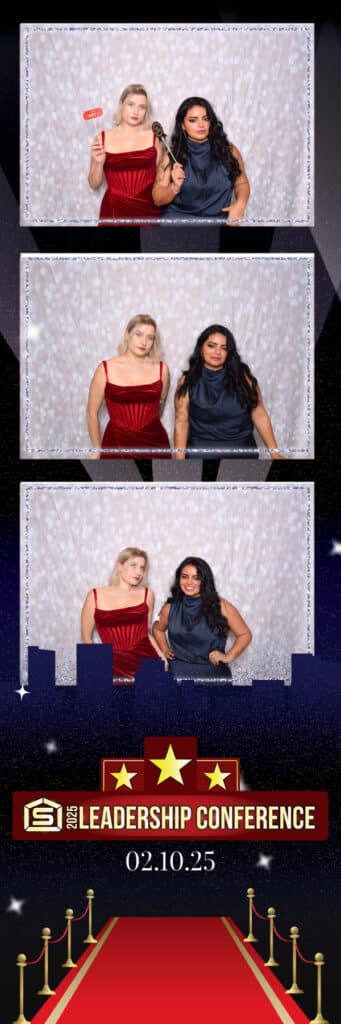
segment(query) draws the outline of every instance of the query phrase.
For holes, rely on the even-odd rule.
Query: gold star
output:
[[[170,778],[171,778],[183,785],[184,783],[181,775],[181,771],[183,767],[190,763],[191,759],[180,759],[175,757],[174,751],[172,746],[170,743],[165,757],[161,759],[150,759],[151,763],[155,764],[160,770],[160,775],[157,784],[158,785]]]
[[[117,772],[111,772],[110,774],[117,780],[115,790],[123,786],[125,786],[130,789],[134,789],[130,780],[137,775],[137,772],[128,772],[125,763],[123,763],[120,770]]]
[[[228,772],[222,772],[218,763],[216,763],[215,767],[213,772],[203,772],[210,780],[209,791],[216,786],[226,789],[226,786],[224,780],[232,773]]]

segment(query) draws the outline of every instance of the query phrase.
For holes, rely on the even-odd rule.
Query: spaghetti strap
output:
[[[159,379],[162,380],[162,373],[163,367],[163,363],[164,362],[160,361],[160,374]]]
[[[104,360],[102,363],[102,364],[104,368],[106,383],[108,383],[109,382],[108,377],[107,361]]]
[[[97,610],[97,592],[96,588],[93,588],[93,592],[95,605],[95,609]]]
[[[147,603],[148,589],[148,587],[145,587],[145,591],[144,598],[145,603]]]
[[[101,132],[102,140],[102,144],[104,148],[105,135],[105,131],[103,129]]]

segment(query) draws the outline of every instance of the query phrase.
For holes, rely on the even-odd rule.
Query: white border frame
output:
[[[153,254],[149,255],[135,254],[99,254],[23,253],[20,258],[21,276],[20,297],[20,458],[76,458],[84,460],[91,457],[94,448],[36,448],[31,445],[30,438],[30,341],[29,337],[30,315],[30,264],[49,261],[66,262],[70,261],[82,263],[86,261],[121,263],[133,261],[138,262],[176,261],[203,262],[209,261],[228,262],[270,261],[277,263],[289,261],[293,262],[306,263],[306,307],[305,311],[306,331],[306,446],[302,448],[283,448],[279,450],[286,456],[314,459],[314,280],[315,258],[313,253],[287,254],[283,253],[197,254]],[[228,462],[228,456],[224,448],[208,449],[194,449],[198,454],[225,458]],[[229,452],[242,455],[245,449],[239,448],[230,448]],[[256,450],[261,454],[268,453],[270,449],[260,446]],[[132,449],[117,449],[129,457]],[[145,451],[141,448],[141,458]],[[172,449],[173,454],[179,449]]]
[[[195,23],[187,25],[177,23],[129,25],[122,23],[60,23],[22,23],[20,27],[20,61],[21,77],[20,100],[20,225],[25,226],[98,226],[98,218],[89,220],[66,220],[62,218],[51,220],[30,217],[30,211],[30,76],[29,72],[30,58],[30,34],[41,32],[71,32],[76,30],[91,33],[96,31],[122,33],[137,32],[166,32],[176,30],[180,33],[197,32],[251,33],[255,31],[291,33],[305,32],[307,44],[306,57],[306,76],[307,96],[305,148],[306,154],[306,214],[304,218],[289,220],[276,219],[268,220],[245,217],[241,226],[282,226],[286,225],[310,227],[314,225],[314,23],[307,22],[297,23],[283,23],[277,22],[260,24],[256,23]],[[145,220],[134,218],[118,219],[112,222],[115,226],[140,225],[155,225],[155,221]],[[167,218],[166,231],[168,225],[179,227],[198,224],[198,218]],[[200,226],[209,225],[226,225],[226,218],[200,218]]]
[[[200,493],[204,486],[212,491],[250,490],[283,491],[304,491],[306,496],[306,608],[306,654],[315,654],[314,578],[314,482],[291,483],[287,482],[272,483],[268,482],[235,482],[211,484],[175,483],[146,484],[132,483],[53,483],[49,482],[31,483],[26,482],[20,484],[20,671],[21,685],[27,685],[27,650],[29,645],[30,580],[30,492],[64,490],[68,491],[93,490],[136,491],[148,489],[166,492],[174,490],[196,490]],[[252,685],[253,680],[243,671],[244,681],[235,677],[232,685]],[[65,677],[57,685],[75,686],[75,681]],[[282,678],[285,685],[291,685],[291,676]],[[216,681],[221,683],[221,678]]]

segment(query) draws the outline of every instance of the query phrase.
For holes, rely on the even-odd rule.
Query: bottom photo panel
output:
[[[187,679],[198,685],[251,685],[254,680],[280,680],[290,685],[292,656],[314,652],[313,565],[313,485],[304,483],[268,483],[188,484],[32,484],[22,484],[21,639],[22,681],[39,690],[40,684],[52,694],[55,688],[78,686],[80,698],[96,675],[97,689],[111,699],[114,686],[143,688],[146,676],[162,686],[165,700]]]

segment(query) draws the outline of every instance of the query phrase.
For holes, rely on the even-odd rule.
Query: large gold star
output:
[[[222,772],[220,768],[219,763],[217,761],[213,772],[203,772],[210,780],[209,791],[216,786],[223,788],[221,789],[226,789],[225,780],[231,773],[229,772]]]
[[[137,772],[128,772],[125,763],[123,763],[120,770],[117,772],[111,772],[110,774],[117,780],[116,783],[115,790],[123,786],[125,786],[130,789],[133,789],[131,779],[137,775]]]
[[[181,771],[186,765],[190,763],[191,759],[180,759],[175,757],[174,751],[172,746],[170,743],[165,757],[161,759],[150,759],[150,761],[160,769],[160,775],[156,785],[158,785],[171,778],[183,785],[184,783],[181,773]]]

